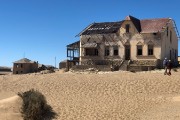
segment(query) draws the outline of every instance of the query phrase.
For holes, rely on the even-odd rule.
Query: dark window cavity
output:
[[[172,31],[170,31],[170,43],[172,43]]]
[[[126,26],[126,33],[129,33],[130,25],[128,24],[126,24],[125,28]]]
[[[86,50],[85,48],[86,54],[86,56],[98,56],[98,49],[91,48],[87,48]]]
[[[137,45],[137,55],[142,55],[142,45]]]
[[[153,45],[148,45],[148,55],[153,55]]]
[[[109,48],[110,47],[105,47],[105,56],[109,56],[110,53]]]
[[[117,56],[119,54],[118,51],[118,46],[114,46],[113,48],[114,52],[114,56]]]

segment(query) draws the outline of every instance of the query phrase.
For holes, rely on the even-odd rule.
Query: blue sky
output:
[[[152,0],[150,1],[140,0],[78,0],[0,0],[0,66],[12,66],[12,62],[20,59],[24,57],[37,61],[44,64],[55,65],[55,56],[56,58],[56,66],[62,60],[66,59],[66,45],[67,45],[80,39],[75,36],[88,25],[94,22],[98,22],[119,21],[124,19],[127,15],[131,15],[140,19],[149,18],[165,18],[169,17],[173,18],[176,22],[179,32],[180,30],[180,17],[179,13],[180,7],[179,8],[180,2],[179,0],[168,1],[170,0]],[[180,54],[180,44],[179,46],[179,56]]]

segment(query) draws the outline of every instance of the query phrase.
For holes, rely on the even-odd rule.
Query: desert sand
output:
[[[14,75],[4,75],[0,76],[0,116],[0,120],[6,118],[10,120],[14,114],[17,120],[21,120],[20,111],[18,114],[18,109],[20,109],[21,101],[18,96],[14,96],[15,94],[29,90],[33,88],[40,91],[46,98],[48,103],[54,110],[58,115],[57,119],[60,120],[180,120],[180,70],[177,72],[172,71],[172,76],[163,75],[163,71],[140,72],[136,73],[117,71],[119,72],[110,72],[106,73],[100,72],[98,74],[92,73],[93,74],[83,73],[74,73],[68,72],[56,71],[56,73],[46,74],[36,74]],[[6,115],[4,118],[1,115]],[[8,105],[11,106],[9,109]]]
[[[20,109],[22,104],[22,100],[19,96],[15,95],[14,96],[6,98],[7,99],[1,99],[0,102],[0,120],[23,120],[21,116]],[[1,96],[2,94],[2,93],[0,94]],[[9,94],[8,92],[7,94]]]

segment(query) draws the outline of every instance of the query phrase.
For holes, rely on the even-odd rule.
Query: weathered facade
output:
[[[68,59],[60,62],[59,64],[59,68],[61,69],[66,68],[68,71],[69,69],[70,68],[75,65],[79,65],[79,60],[80,46],[80,41],[76,41],[76,42],[70,44],[66,46],[67,48],[67,55]]]
[[[178,44],[179,34],[174,20],[170,18],[143,19],[141,20],[136,18],[132,16],[127,16],[124,20],[116,22],[111,22],[93,23],[88,26],[80,33],[77,35],[80,37],[80,41],[67,45],[67,56],[70,60],[67,60],[75,65],[78,63],[79,66],[76,66],[76,68],[86,68],[87,66],[91,66],[97,68],[102,68],[108,70],[104,66],[118,70],[118,69],[125,70],[131,70],[131,68],[137,68],[141,70],[147,70],[157,68],[162,68],[162,61],[166,58],[171,60],[177,63],[178,59]],[[75,51],[78,51],[78,56],[74,56]],[[66,64],[68,67],[69,70],[68,64]]]
[[[80,54],[79,61],[81,65],[87,65],[92,64],[96,65],[105,64],[111,64],[114,62],[119,66],[121,66],[123,62],[127,64],[131,64],[131,66],[145,66],[162,67],[162,61],[165,57],[174,61],[178,61],[178,40],[179,34],[176,27],[174,20],[170,18],[145,19],[141,20],[131,16],[127,16],[124,20],[117,22],[112,22],[94,23],[90,25],[86,28],[79,34],[80,38]],[[123,61],[130,60],[132,61],[129,63]]]
[[[32,61],[26,58],[22,58],[24,59],[21,59],[17,61],[16,60],[13,64],[13,74],[23,74],[37,72],[38,70],[38,62]]]

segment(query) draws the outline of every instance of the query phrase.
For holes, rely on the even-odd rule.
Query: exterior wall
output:
[[[86,60],[120,60],[125,59],[125,45],[130,45],[130,59],[135,61],[139,60],[143,60],[158,61],[158,64],[161,64],[161,62],[166,56],[169,60],[170,58],[170,49],[171,51],[171,60],[176,60],[177,62],[178,52],[178,41],[174,26],[171,20],[169,24],[168,25],[168,37],[167,34],[166,28],[164,28],[164,31],[162,31],[155,33],[139,33],[134,25],[131,20],[127,20],[122,23],[120,30],[117,33],[113,34],[108,34],[103,36],[101,35],[82,35],[80,38],[80,62],[82,62]],[[98,44],[99,44],[98,51],[99,49],[99,55],[97,56],[85,56],[85,50],[82,46],[83,44],[88,42],[94,42]],[[118,56],[114,56],[113,53],[113,46],[118,46],[119,54]],[[138,45],[141,44],[142,46],[142,55],[137,55],[137,45]],[[153,55],[148,55],[148,45],[153,45]],[[105,47],[109,45],[110,54],[109,56],[105,56]],[[126,24],[130,25],[129,33],[126,33]],[[170,42],[170,31],[172,31],[172,42]],[[175,56],[175,52],[176,50],[176,54]]]
[[[67,61],[65,62],[60,62],[59,65],[59,69],[67,68]]]
[[[36,63],[14,63],[13,68],[13,74],[23,74],[37,72],[38,70],[38,64]]]
[[[124,44],[128,43],[130,46],[130,59],[132,60],[151,59],[160,59],[161,57],[161,49],[160,45],[161,45],[160,35],[158,34],[154,35],[153,33],[146,33],[142,34],[138,33],[137,29],[135,27],[131,21],[125,21],[120,29],[119,33],[120,35],[121,40],[125,43]],[[152,56],[148,56],[148,44],[150,43],[154,45],[154,49],[153,50],[154,54]],[[140,44],[142,45],[142,55],[140,56],[137,55],[137,45]],[[125,26],[126,24],[130,24],[130,32],[128,33],[126,33]],[[124,47],[123,49],[125,49]]]
[[[162,40],[161,38],[162,42],[162,50],[161,59],[164,59],[166,57],[168,59],[174,60],[177,61],[178,53],[178,39],[176,34],[175,29],[173,25],[172,21],[172,19],[168,25],[168,37],[167,34],[167,28],[165,28],[163,33],[162,34]],[[172,31],[172,42],[170,42],[170,31]],[[171,51],[171,59],[170,56],[170,49]],[[176,51],[176,56],[175,53],[175,49]]]
[[[123,48],[122,50],[123,47],[121,43],[118,39],[116,34],[111,34],[107,35],[94,35],[88,36],[90,35],[84,35],[79,38],[81,38],[80,43],[80,63],[81,65],[83,61],[90,60],[109,60],[114,59],[112,60],[116,59],[118,60],[122,58],[123,56],[122,52]],[[86,56],[85,48],[82,47],[83,43],[84,44],[88,42],[93,43],[93,42],[98,44],[98,46],[96,47],[98,50],[98,56]],[[112,55],[114,54],[113,51],[114,51],[113,46],[118,46],[118,55],[116,56]],[[109,54],[110,52],[109,56],[105,56],[105,47],[109,46],[107,47],[109,47]]]

